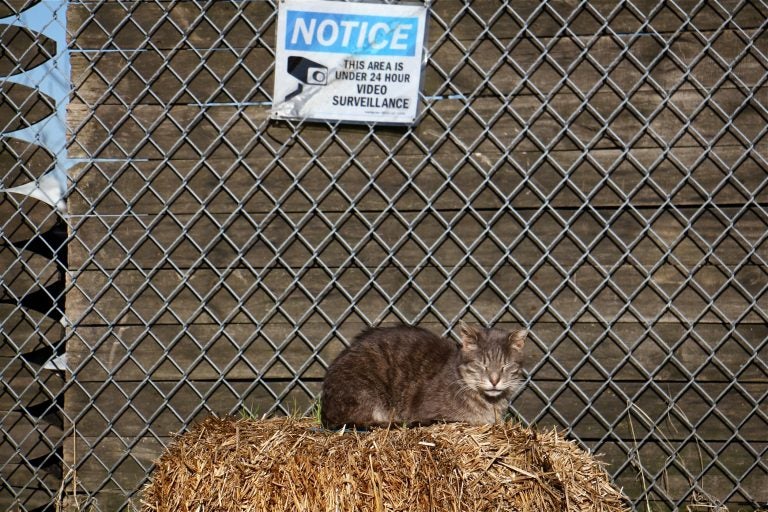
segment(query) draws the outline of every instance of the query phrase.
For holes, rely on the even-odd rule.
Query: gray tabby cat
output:
[[[512,395],[521,382],[522,350],[527,333],[524,329],[507,332],[496,329],[476,328],[461,324],[461,342],[443,338],[421,328],[406,326],[369,329],[358,336],[353,343],[336,358],[328,369],[322,388],[321,421],[326,428],[335,429],[344,426],[362,428],[377,426],[423,425],[442,421],[481,424],[501,421],[506,413]]]

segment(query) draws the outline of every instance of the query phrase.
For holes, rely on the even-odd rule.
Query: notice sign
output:
[[[283,0],[279,3],[277,36],[273,117],[279,119],[333,120],[398,124],[414,124],[418,111],[418,96],[422,72],[426,9],[423,5],[403,4],[356,3],[322,0]]]

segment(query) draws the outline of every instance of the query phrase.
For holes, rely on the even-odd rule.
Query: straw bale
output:
[[[143,512],[326,511],[599,511],[608,512],[629,510],[623,497],[611,484],[601,463],[556,431],[539,432],[511,423],[475,427],[457,423],[415,428],[375,429],[369,432],[328,432],[311,419],[279,418],[261,421],[229,418],[209,418],[175,440],[157,462],[151,479],[142,496]]]

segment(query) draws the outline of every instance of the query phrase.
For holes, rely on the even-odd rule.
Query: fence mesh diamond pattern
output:
[[[665,510],[700,506],[756,509],[768,504],[768,43],[768,3],[757,1],[549,1],[535,2],[435,0],[429,4],[425,66],[417,125],[405,127],[270,121],[278,2],[267,0],[210,1],[0,0],[1,182],[1,410],[0,505],[7,510],[46,510],[53,502],[73,511],[138,509],[139,491],[170,436],[209,414],[288,414],[306,411],[317,397],[326,366],[363,327],[406,321],[453,337],[459,321],[530,328],[526,384],[511,403],[519,420],[543,427],[556,426],[602,457],[634,506]],[[60,134],[62,152],[53,138],[28,135],[35,125]],[[61,69],[70,81],[62,98],[53,92]]]

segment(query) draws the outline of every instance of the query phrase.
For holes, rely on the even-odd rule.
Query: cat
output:
[[[495,423],[502,420],[508,408],[511,396],[521,383],[522,352],[527,330],[506,331],[462,325],[460,343],[440,337],[424,329],[405,325],[383,328],[371,328],[363,332],[331,363],[324,380],[321,395],[321,422],[327,429],[426,425],[437,422],[463,422],[471,424]]]

